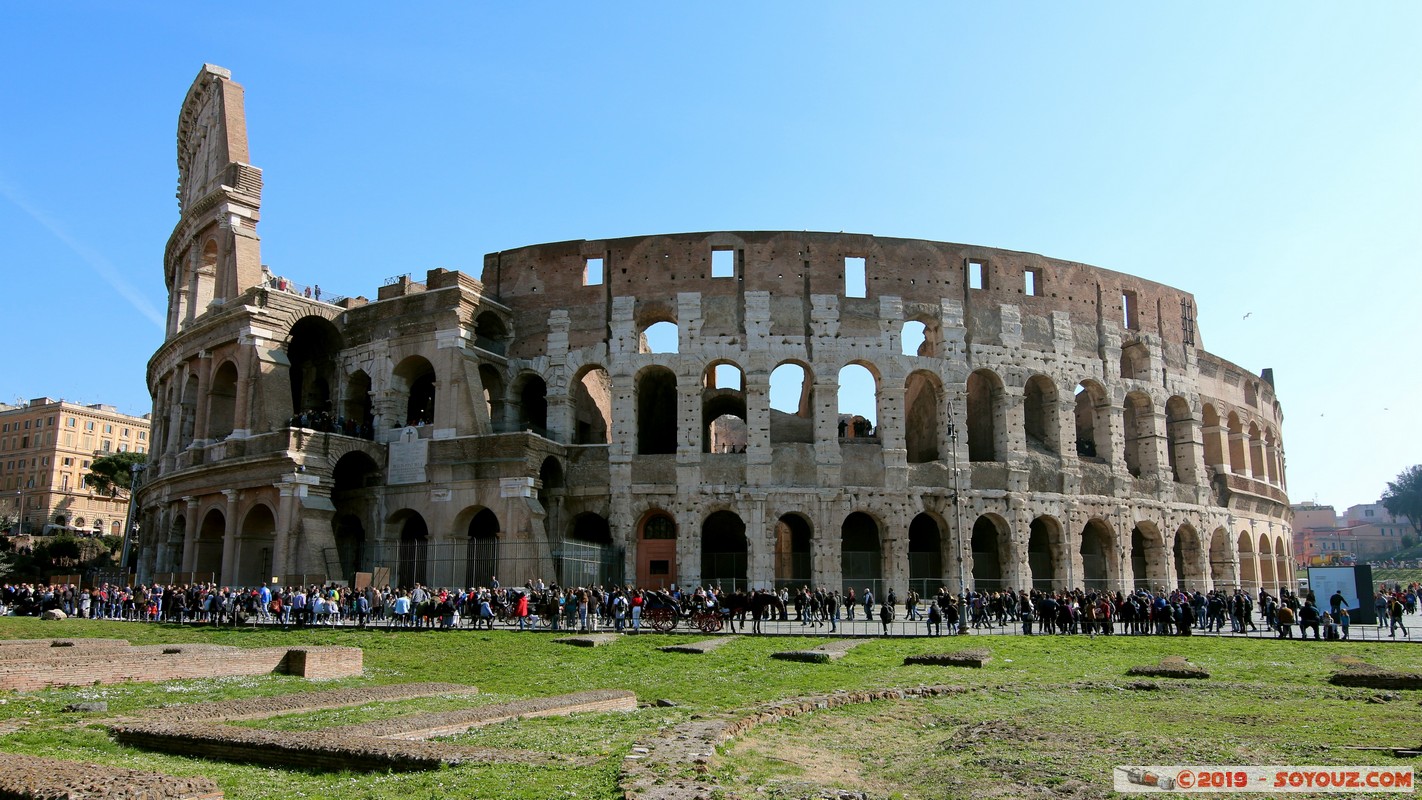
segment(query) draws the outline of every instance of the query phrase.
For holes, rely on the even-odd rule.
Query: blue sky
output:
[[[204,62],[223,65],[246,87],[252,162],[264,169],[263,258],[278,272],[335,293],[372,295],[385,277],[442,266],[478,272],[484,252],[546,241],[699,230],[810,229],[932,239],[1030,251],[1140,275],[1195,292],[1203,345],[1253,372],[1272,366],[1284,411],[1290,497],[1344,506],[1374,500],[1401,468],[1420,462],[1415,271],[1422,242],[1422,3],[961,4],[936,3],[460,4],[227,4],[15,2],[0,11],[0,241],[6,345],[0,349],[0,401],[49,395],[146,411],[145,362],[161,340],[163,247],[176,221],[175,119],[186,89]]]

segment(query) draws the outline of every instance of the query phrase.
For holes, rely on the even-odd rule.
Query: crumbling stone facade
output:
[[[323,297],[265,271],[257,254],[261,172],[247,163],[241,89],[224,69],[205,67],[185,101],[179,125],[180,221],[168,245],[169,330],[147,376],[155,400],[155,463],[139,498],[143,521],[142,573],[240,583],[320,577],[346,580],[388,567],[391,582],[469,585],[491,579],[627,580],[643,584],[799,585],[933,591],[940,586],[1278,588],[1292,583],[1292,564],[1280,411],[1268,370],[1260,377],[1203,350],[1191,294],[1130,275],[1027,253],[939,242],[806,232],[714,232],[551,243],[488,254],[480,278],[443,269],[390,279],[374,299]],[[857,410],[837,401],[847,371],[862,368],[871,401]]]

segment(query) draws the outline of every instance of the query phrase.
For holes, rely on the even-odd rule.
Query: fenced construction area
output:
[[[128,640],[133,647],[222,645],[241,648],[356,647],[363,652],[361,673],[325,681],[278,673],[13,691],[0,694],[0,752],[91,765],[74,774],[144,775],[146,790],[165,775],[188,792],[156,796],[412,798],[658,798],[728,797],[815,798],[849,792],[874,797],[1111,797],[1112,767],[1128,764],[1272,764],[1417,766],[1419,689],[1412,688],[1421,652],[1414,644],[1134,636],[868,639],[830,659],[785,660],[772,657],[786,651],[820,652],[828,637],[733,636],[711,648],[660,649],[707,640],[704,634],[620,636],[599,647],[571,647],[542,632],[313,629],[285,631],[0,618],[0,640]],[[0,790],[9,791],[25,768],[55,771],[50,762],[31,758],[0,762]],[[202,727],[202,747],[154,746],[185,725]],[[1392,676],[1374,688],[1333,683],[1339,673]],[[246,760],[223,753],[245,747],[272,756]],[[380,754],[389,765],[361,764],[362,753]],[[966,661],[951,655],[967,648],[986,651]],[[1143,678],[1132,669],[1172,664]]]

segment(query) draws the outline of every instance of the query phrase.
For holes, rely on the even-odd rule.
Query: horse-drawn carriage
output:
[[[721,630],[724,624],[724,613],[719,605],[706,605],[691,601],[679,602],[669,594],[664,592],[650,592],[645,596],[642,617],[647,625],[659,632],[669,632],[675,630],[682,621],[686,621],[690,626],[706,633],[713,633]]]

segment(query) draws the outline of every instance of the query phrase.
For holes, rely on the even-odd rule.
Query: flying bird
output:
[[[1252,314],[1252,312],[1246,312],[1248,313],[1244,314],[1243,319],[1248,319]]]

